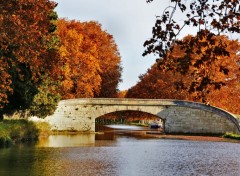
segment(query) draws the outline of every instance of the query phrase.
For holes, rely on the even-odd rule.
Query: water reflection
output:
[[[62,135],[51,135],[47,138],[44,138],[40,139],[36,146],[39,147],[66,147],[87,146],[92,146],[99,145],[100,142],[96,143],[96,141],[105,140],[110,140],[114,141],[115,140],[117,135],[133,136],[137,137],[141,137],[145,136],[146,139],[148,135],[146,135],[146,130],[150,130],[148,128],[144,127],[133,126],[125,125],[108,125],[106,126],[97,126],[96,128],[99,133],[93,134],[82,134]]]
[[[103,176],[107,175],[114,176],[144,176],[148,175],[155,176],[170,176],[175,175],[180,176],[191,175],[196,176],[201,175],[222,176],[238,176],[240,172],[240,144],[223,142],[208,142],[198,141],[176,140],[168,140],[145,137],[144,129],[136,131],[137,135],[129,130],[115,129],[113,134],[108,132],[108,128],[106,140],[102,137],[98,137],[94,135],[60,136],[53,136],[49,139],[56,142],[46,142],[49,147],[38,144],[38,147],[32,146],[18,146],[4,149],[0,149],[0,176],[29,176],[87,176],[91,175],[96,176]]]
[[[142,130],[140,131],[145,130],[149,130],[149,128],[148,127],[144,127],[131,125],[105,125],[104,127],[103,125],[103,130],[106,130],[106,128],[114,129],[127,130],[132,130],[136,131],[137,130]]]
[[[95,134],[79,134],[77,135],[51,135],[47,138],[43,138],[39,140],[38,144],[37,142],[37,147],[67,147],[84,146],[93,146],[95,142]]]
[[[31,149],[33,148],[26,146],[17,146],[19,147],[14,147],[2,149],[0,149],[0,175],[3,176],[22,176],[31,175],[32,171],[32,168],[30,163],[34,163],[34,150]]]

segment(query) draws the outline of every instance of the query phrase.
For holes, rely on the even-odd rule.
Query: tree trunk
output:
[[[0,121],[3,121],[3,114],[0,113]]]

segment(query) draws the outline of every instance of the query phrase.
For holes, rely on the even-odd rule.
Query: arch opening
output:
[[[132,125],[145,127],[152,128],[158,128],[161,133],[164,133],[165,129],[165,119],[156,115],[146,112],[142,111],[130,110],[123,110],[121,111],[116,111],[110,112],[100,116],[95,119],[96,129],[97,130],[98,130],[98,126],[107,125],[114,125],[118,124],[125,125]]]

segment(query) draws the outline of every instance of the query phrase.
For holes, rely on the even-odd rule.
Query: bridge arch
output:
[[[137,121],[146,120],[155,121],[164,120],[164,119],[154,114],[142,111],[128,110],[124,110],[118,111],[120,110],[116,111],[115,111],[108,113],[96,118],[96,122],[97,124],[97,120],[102,119],[108,120],[112,120],[119,121],[121,119],[123,121]]]
[[[119,110],[110,112],[103,115],[99,117],[97,117],[95,122],[98,124],[102,125],[103,124],[108,124],[110,119],[110,122],[116,123],[123,122],[123,123],[127,122],[134,122],[145,121],[145,123],[155,122],[162,126],[162,130],[160,131],[164,131],[165,124],[165,120],[161,117],[160,117],[155,114],[142,111],[138,110],[133,110],[127,109],[129,110]]]
[[[143,99],[109,99],[97,98],[95,99],[79,99],[65,100],[60,102],[53,116],[47,118],[53,129],[58,130],[65,130],[88,131],[95,132],[95,119],[101,116],[112,112],[129,110],[146,112],[157,116],[165,120],[165,133],[188,133],[211,134],[222,134],[228,132],[239,133],[240,129],[238,122],[233,115],[228,112],[218,108],[200,103],[179,100]]]

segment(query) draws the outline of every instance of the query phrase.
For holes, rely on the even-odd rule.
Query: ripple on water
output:
[[[97,175],[124,176],[143,176],[148,175],[155,176],[164,175],[162,176],[181,175],[193,175],[230,176],[240,176],[240,144],[221,142],[208,142],[198,141],[176,140],[152,139],[142,139],[130,136],[119,135],[113,140],[96,140],[94,145],[89,146],[67,147],[55,148],[57,147],[18,147],[7,149],[0,149],[0,175],[27,175],[56,176],[79,176]]]

